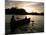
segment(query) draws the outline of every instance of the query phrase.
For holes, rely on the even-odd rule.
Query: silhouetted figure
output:
[[[15,21],[14,16],[12,16],[10,24],[11,28],[11,33],[14,33],[15,29]]]
[[[25,16],[25,19],[27,19],[27,16]]]

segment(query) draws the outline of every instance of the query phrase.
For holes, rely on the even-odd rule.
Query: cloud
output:
[[[16,1],[12,2],[14,1],[10,1],[5,4],[6,6],[6,8],[16,7],[19,8],[25,8],[23,9],[27,8],[25,7],[32,8],[33,11],[37,11],[42,12],[44,9],[44,3],[40,2],[30,2],[22,1],[18,1],[14,2]]]

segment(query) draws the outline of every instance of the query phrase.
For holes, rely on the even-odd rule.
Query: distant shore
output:
[[[10,9],[5,9],[5,14],[8,15],[12,14],[13,15],[44,15],[44,12],[38,13],[34,12],[36,13],[28,13],[23,9],[12,8]]]

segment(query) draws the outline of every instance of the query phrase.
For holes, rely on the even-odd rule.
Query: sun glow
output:
[[[27,13],[32,13],[32,9],[28,7],[23,8],[25,9]]]

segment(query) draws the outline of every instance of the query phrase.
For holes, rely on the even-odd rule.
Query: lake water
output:
[[[15,20],[20,20],[25,18],[25,16],[27,16],[27,18],[30,18],[30,21],[34,21],[33,31],[36,32],[43,32],[44,30],[44,16],[39,15],[14,15]],[[5,21],[7,24],[6,23],[7,27],[7,30],[9,33],[10,29],[10,24],[9,24],[11,20],[12,15],[6,15],[5,17]],[[32,26],[32,22],[29,23],[29,27],[31,30]],[[18,18],[17,19],[17,17],[18,17]],[[9,26],[9,27],[8,28],[8,26]]]

